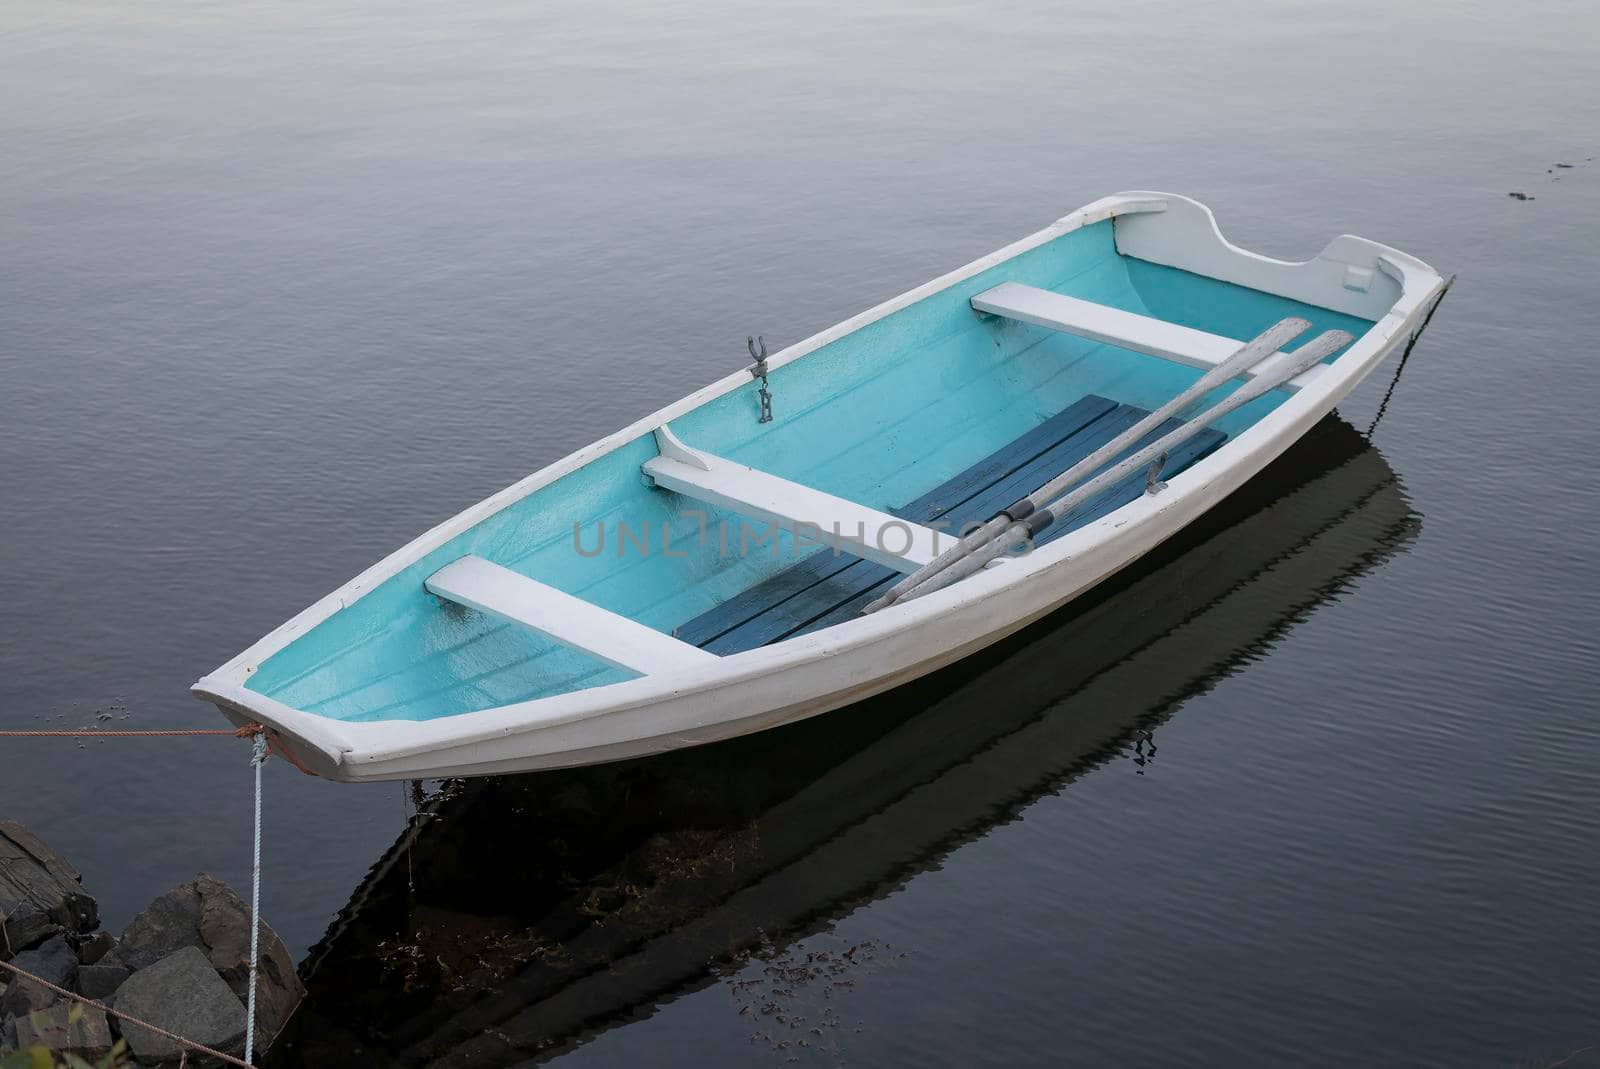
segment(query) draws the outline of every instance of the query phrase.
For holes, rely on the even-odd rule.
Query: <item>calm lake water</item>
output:
[[[1155,0],[1090,7],[868,1],[791,10],[712,4],[9,3],[0,12],[0,547],[0,726],[215,727],[187,684],[393,547],[535,468],[747,362],[746,333],[788,344],[1122,188],[1172,189],[1209,202],[1236,243],[1297,259],[1346,231],[1391,243],[1461,276],[1372,427],[1395,368],[1387,364],[1297,450],[1197,529],[1107,590],[990,653],[901,692],[779,732],[629,766],[421,788],[422,817],[401,786],[343,787],[268,765],[265,914],[305,961],[312,997],[272,1065],[510,1065],[538,1055],[583,1064],[1545,1065],[1600,1066],[1600,566],[1595,559],[1600,233],[1600,18],[1590,2],[1197,4]],[[0,741],[0,816],[21,819],[78,863],[111,928],[199,869],[248,885],[250,784],[244,745],[194,741]]]

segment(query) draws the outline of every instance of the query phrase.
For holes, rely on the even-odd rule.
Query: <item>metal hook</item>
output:
[[[1159,477],[1166,464],[1167,458],[1167,453],[1163,453],[1152,461],[1147,470],[1145,492],[1149,494],[1155,494],[1165,489],[1167,484]]]
[[[747,337],[747,347],[755,363],[751,370],[752,375],[759,379],[761,384],[758,393],[760,405],[760,414],[758,422],[763,423],[771,422],[773,418],[771,402],[771,394],[767,377],[768,373],[767,360],[768,353],[763,336]]]

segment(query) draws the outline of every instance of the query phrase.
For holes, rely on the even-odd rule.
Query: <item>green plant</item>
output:
[[[74,1054],[58,1054],[41,1045],[35,1045],[22,1050],[0,1055],[0,1069],[131,1069],[132,1063],[127,1056],[126,1045],[122,1040],[118,1040],[114,1047],[104,1058],[92,1063]]]
[[[127,1054],[126,1042],[119,1039],[104,1057],[93,1063],[75,1054],[54,1052],[40,1043],[21,1050],[0,1054],[0,1069],[132,1069],[132,1063]],[[83,1017],[84,1007],[75,1002],[68,1011],[66,1032],[70,1033]],[[42,1013],[36,1012],[29,1016],[37,1028],[43,1027]]]

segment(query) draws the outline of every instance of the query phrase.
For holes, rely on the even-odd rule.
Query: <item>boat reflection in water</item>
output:
[[[271,1066],[362,1064],[504,1066],[559,1052],[606,1028],[636,1018],[664,999],[713,982],[757,948],[781,947],[894,887],[1078,775],[1122,752],[1147,750],[1150,733],[1185,701],[1265,652],[1304,615],[1411,540],[1421,524],[1382,455],[1344,421],[1331,416],[1263,473],[1150,556],[1045,621],[978,655],[881,697],[785,728],[644,760],[522,776],[445,783],[375,868],[303,967],[310,996],[272,1053]]]

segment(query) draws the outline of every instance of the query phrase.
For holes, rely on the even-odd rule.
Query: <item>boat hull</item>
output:
[[[1351,272],[1388,274],[1400,293],[1360,338],[1310,382],[1221,448],[1175,477],[1161,493],[1144,495],[1093,523],[928,596],[828,628],[673,673],[650,675],[531,701],[422,721],[342,722],[289,707],[245,686],[250,667],[460,530],[516,498],[702,403],[709,397],[748,384],[748,376],[732,376],[563,461],[422,537],[198,683],[194,689],[236,723],[263,723],[274,731],[274,742],[315,774],[346,781],[486,775],[591,764],[645,756],[761,731],[840,708],[924,675],[1004,638],[1066,604],[1151,551],[1249,480],[1326,415],[1417,329],[1444,284],[1435,271],[1409,256],[1359,238],[1339,238],[1315,260],[1290,265],[1229,246],[1202,205],[1166,194],[1134,193],[1106,199],[1058,222],[1057,234],[1123,207],[1152,214],[1127,229],[1127,239],[1144,257],[1258,289],[1332,306],[1349,296]],[[772,364],[800,358],[828,339],[858,328],[1011,256],[1028,239],[777,355]]]

